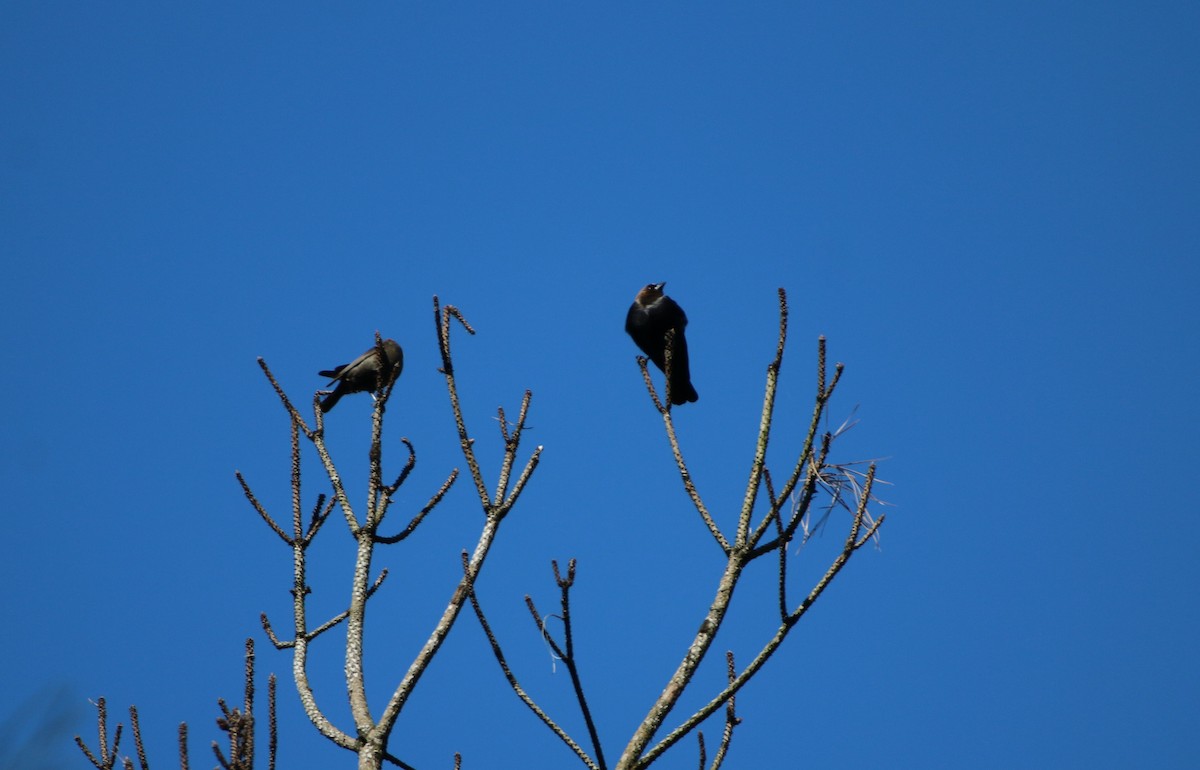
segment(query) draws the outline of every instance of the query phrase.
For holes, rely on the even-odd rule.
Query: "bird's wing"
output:
[[[344,379],[352,374],[354,370],[375,354],[375,347],[373,347],[349,363],[338,367],[332,371],[320,372],[321,376],[327,376],[332,378],[331,382]]]
[[[680,328],[685,327],[688,322],[686,314],[680,306],[673,300],[669,297],[664,296],[661,301],[673,314],[676,310],[681,321]]]

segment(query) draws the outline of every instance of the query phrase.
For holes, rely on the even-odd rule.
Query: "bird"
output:
[[[698,401],[698,395],[690,380],[688,348],[684,334],[688,319],[682,308],[674,301],[663,293],[664,283],[648,284],[638,292],[626,318],[625,329],[641,351],[665,374],[666,332],[673,329],[675,333],[672,352],[672,372],[668,388],[671,403],[676,405]]]
[[[319,376],[331,378],[330,386],[337,382],[337,387],[321,403],[320,408],[323,413],[327,413],[335,406],[342,396],[353,393],[374,391],[381,383],[379,376],[380,370],[377,346],[373,346],[348,364],[344,364],[333,369],[318,372]],[[395,368],[397,378],[403,367],[403,351],[400,345],[392,339],[382,340],[382,347],[388,370]],[[389,374],[385,373],[382,383],[386,383]]]

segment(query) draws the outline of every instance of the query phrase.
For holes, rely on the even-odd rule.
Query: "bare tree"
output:
[[[779,649],[786,637],[857,550],[874,538],[885,517],[873,518],[868,509],[875,480],[875,467],[872,462],[864,473],[853,463],[834,464],[829,457],[834,440],[843,430],[822,433],[820,428],[844,367],[837,363],[832,378],[827,378],[825,338],[818,341],[816,390],[812,415],[782,487],[776,490],[766,464],[767,450],[772,433],[775,401],[786,341],[788,308],[785,291],[780,288],[778,341],[774,358],[767,367],[765,391],[758,434],[750,465],[749,478],[734,533],[727,534],[718,526],[694,484],[677,437],[671,413],[670,393],[661,399],[653,386],[644,356],[637,358],[648,392],[661,418],[686,494],[726,560],[712,600],[685,654],[646,716],[629,737],[615,765],[616,770],[639,770],[650,765],[724,706],[725,718],[718,749],[709,767],[715,770],[722,765],[739,719],[735,710],[735,695]],[[767,556],[777,561],[778,627],[746,666],[738,670],[731,651],[726,654],[727,684],[703,705],[674,725],[663,738],[655,740],[708,653],[726,617],[737,584],[750,564]],[[575,579],[574,559],[563,577],[556,562],[551,564],[560,594],[561,644],[545,631],[545,618],[527,595],[526,602],[539,634],[544,635],[567,668],[587,730],[590,752],[532,699],[512,671],[475,593],[471,603],[503,672],[514,692],[576,755],[583,765],[594,770],[607,770],[602,741],[591,716],[574,651],[570,591]],[[822,489],[830,494],[821,522],[835,506],[843,506],[850,514],[843,546],[820,578],[800,601],[793,604],[787,593],[787,568],[795,553],[793,543],[807,538],[813,524],[814,503]],[[667,331],[666,382],[671,383],[673,332]],[[702,732],[698,737],[701,768],[708,761]],[[765,485],[766,505],[759,504]]]
[[[399,439],[408,456],[389,483],[384,480],[384,416],[400,369],[388,369],[383,339],[376,333],[377,368],[365,500],[351,500],[327,446],[319,391],[312,396],[312,426],[299,412],[262,359],[258,362],[288,415],[291,453],[290,526],[286,528],[262,504],[240,472],[236,476],[251,506],[292,553],[292,632],[282,640],[264,613],[260,621],[276,649],[291,651],[294,682],[305,713],[319,732],[336,745],[356,754],[359,770],[377,770],[386,763],[411,770],[411,766],[388,750],[389,737],[414,690],[469,601],[503,673],[516,695],[589,769],[608,770],[603,739],[591,714],[576,655],[570,594],[576,578],[576,561],[570,560],[565,573],[551,561],[559,598],[560,638],[546,632],[546,619],[529,596],[524,597],[535,626],[567,669],[587,733],[586,741],[573,737],[527,693],[511,669],[481,603],[476,586],[490,547],[538,465],[542,446],[531,452],[517,474],[517,456],[532,396],[526,390],[515,423],[509,423],[502,407],[497,411],[504,452],[498,476],[490,485],[483,477],[460,404],[451,349],[451,331],[455,321],[469,334],[475,333],[458,309],[433,298],[434,321],[444,376],[459,443],[484,519],[474,548],[461,554],[462,572],[443,611],[376,718],[368,705],[364,675],[365,622],[370,601],[387,577],[386,569],[372,576],[372,561],[378,547],[396,545],[407,539],[442,500],[461,474],[455,468],[397,532],[382,534],[384,521],[416,463],[416,450],[407,438]],[[748,483],[731,533],[722,529],[703,501],[689,470],[673,424],[669,387],[664,399],[655,390],[644,356],[637,359],[650,398],[658,412],[686,494],[724,560],[712,598],[684,656],[639,725],[626,737],[613,769],[645,769],[695,730],[700,767],[721,768],[739,722],[735,696],[780,648],[789,633],[857,551],[876,535],[884,517],[870,514],[875,463],[835,463],[830,457],[834,442],[848,426],[824,431],[830,400],[844,371],[840,363],[828,377],[825,338],[818,338],[815,394],[811,418],[797,437],[796,453],[777,489],[767,465],[777,391],[787,338],[788,305],[785,292],[780,288],[778,339],[774,359],[768,364],[760,424],[750,463]],[[707,694],[701,707],[671,724],[667,722],[706,657],[728,614],[735,588],[750,565],[762,559],[773,562],[778,575],[772,601],[778,608],[778,624],[749,662],[739,668],[731,651],[726,651],[724,685]],[[356,546],[349,607],[315,626],[308,619],[308,550],[337,507]],[[345,622],[345,676],[353,726],[337,726],[318,701],[309,680],[309,645],[314,639]],[[788,570],[802,543],[840,508],[849,515],[844,542],[824,573],[798,601],[788,597]],[[230,736],[227,756],[213,746],[222,768],[248,770],[254,762],[253,647],[247,643],[247,692],[243,708],[230,710],[222,700],[219,727]],[[333,491],[306,506],[302,490],[301,455],[311,445]],[[99,756],[76,740],[97,769],[115,767],[121,727],[109,741],[103,700],[99,701]],[[710,763],[701,724],[722,711],[720,738]],[[269,761],[273,770],[275,757],[274,680],[272,676]],[[665,382],[671,382],[673,332],[666,332]],[[131,722],[142,769],[147,767],[134,708]],[[181,726],[181,766],[187,770],[186,726]]]

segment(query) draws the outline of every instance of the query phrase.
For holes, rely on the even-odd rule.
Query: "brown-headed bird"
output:
[[[345,394],[374,391],[381,384],[385,384],[393,366],[398,377],[403,367],[403,350],[393,339],[385,339],[382,344],[386,365],[381,383],[379,377],[380,370],[378,351],[376,345],[370,348],[352,362],[339,366],[332,370],[319,371],[320,376],[332,378],[330,384],[337,383],[337,387],[320,404],[322,413],[328,413]]]
[[[664,283],[648,284],[639,291],[627,314],[625,329],[642,352],[665,374],[666,332],[671,329],[675,331],[672,353],[672,374],[669,386],[671,404],[677,405],[698,400],[698,395],[690,380],[688,349],[684,333],[687,322],[686,314],[679,305],[663,293]]]

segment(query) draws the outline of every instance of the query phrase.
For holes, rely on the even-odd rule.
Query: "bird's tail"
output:
[[[337,403],[340,399],[342,395],[340,388],[335,390],[322,400],[320,406],[322,413],[328,413]]]
[[[681,383],[672,383],[671,392],[671,403],[674,405],[680,405],[685,403],[696,402],[698,399],[698,393],[692,385],[690,381],[685,381]]]

